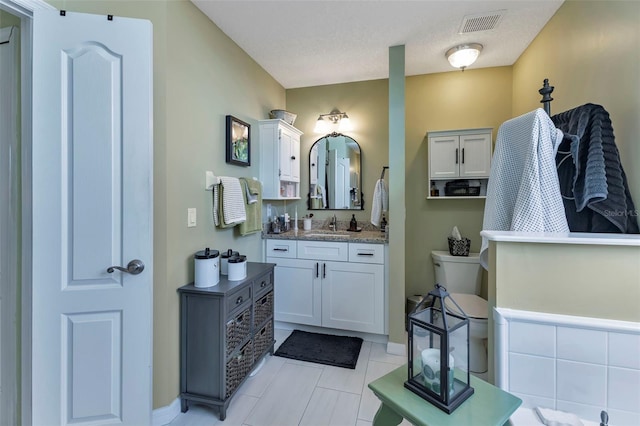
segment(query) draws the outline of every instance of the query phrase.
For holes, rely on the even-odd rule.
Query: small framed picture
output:
[[[230,115],[226,115],[226,162],[232,164],[243,166],[250,166],[250,153],[251,149],[250,142],[250,124],[236,118]]]

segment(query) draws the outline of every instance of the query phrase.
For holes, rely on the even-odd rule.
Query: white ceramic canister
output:
[[[219,252],[216,250],[211,250],[207,247],[206,249],[195,253],[194,265],[195,269],[195,275],[194,286],[200,288],[213,286],[218,284],[219,280]]]
[[[228,279],[231,281],[237,281],[246,278],[247,272],[246,265],[247,267],[246,256],[242,255],[235,255],[228,258]]]
[[[232,256],[238,256],[240,252],[234,251],[231,250],[233,249],[228,249],[227,251],[222,253],[220,261],[220,266],[221,266],[220,270],[222,275],[228,275],[228,259]]]

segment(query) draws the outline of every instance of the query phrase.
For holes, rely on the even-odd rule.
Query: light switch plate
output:
[[[196,214],[197,216],[196,208],[188,208],[188,214],[187,223],[187,227],[195,227],[196,225]]]

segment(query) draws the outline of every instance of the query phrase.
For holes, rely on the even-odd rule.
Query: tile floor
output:
[[[406,362],[406,357],[387,354],[385,344],[365,341],[362,346],[357,364],[354,370],[294,360],[273,356],[269,356],[259,372],[245,381],[233,398],[227,410],[227,416],[224,422],[219,421],[217,409],[193,404],[186,413],[179,414],[170,424],[184,426],[208,425],[279,426],[322,426],[326,425],[339,426],[370,426],[379,405],[379,401],[367,386],[368,383],[386,374]],[[275,329],[276,349],[292,331]],[[406,420],[400,426],[411,426]]]

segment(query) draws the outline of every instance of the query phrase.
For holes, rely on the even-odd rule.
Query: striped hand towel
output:
[[[223,220],[224,224],[229,225],[240,223],[246,221],[246,213],[244,203],[243,192],[242,187],[238,178],[230,177],[220,177],[220,184],[221,188],[219,188],[222,192],[220,200],[223,214]]]

